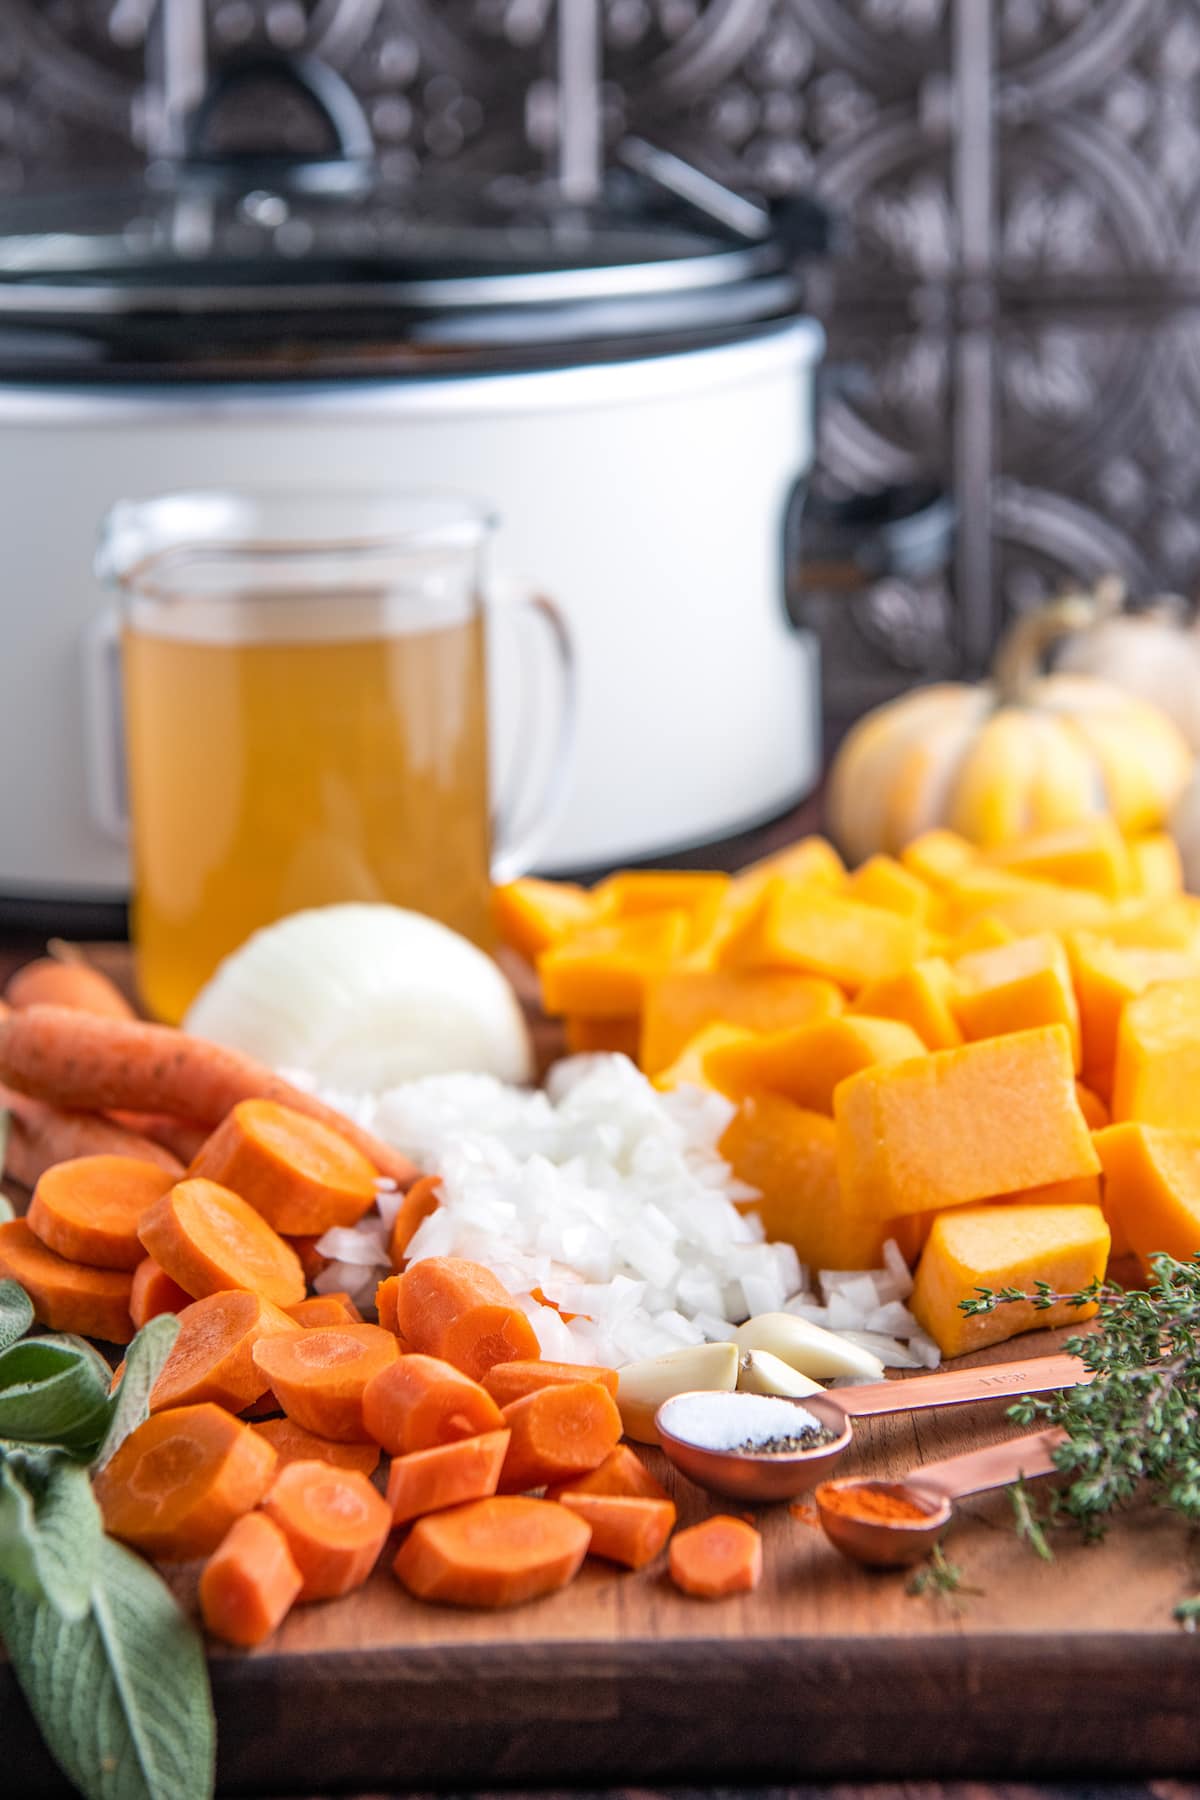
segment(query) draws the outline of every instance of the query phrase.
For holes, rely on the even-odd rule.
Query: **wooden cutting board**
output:
[[[260,1794],[487,1785],[924,1776],[1112,1776],[1200,1771],[1200,1641],[1172,1621],[1174,1604],[1200,1589],[1200,1534],[1150,1505],[1129,1512],[1098,1547],[1056,1533],[1054,1563],[1044,1564],[1016,1536],[1006,1495],[965,1502],[945,1546],[967,1585],[958,1597],[909,1594],[906,1575],[868,1573],[841,1560],[812,1521],[777,1506],[754,1515],[765,1539],[765,1579],[755,1594],[710,1604],[678,1595],[659,1564],[634,1574],[591,1563],[564,1594],[502,1615],[459,1613],[411,1601],[382,1562],[370,1585],[343,1601],[297,1609],[271,1645],[251,1655],[213,1649],[222,1790]],[[1016,1432],[996,1401],[973,1409],[862,1422],[845,1470],[893,1474]],[[27,1798],[64,1789],[41,1749],[7,1669],[0,1669],[0,1707],[6,1776],[0,1791]],[[687,1524],[718,1507],[649,1452]],[[1024,1338],[1020,1354],[1056,1349],[1063,1333]],[[185,1604],[193,1605],[195,1570],[172,1577]],[[127,974],[125,951],[95,958]],[[963,1363],[1011,1358],[1009,1345]]]

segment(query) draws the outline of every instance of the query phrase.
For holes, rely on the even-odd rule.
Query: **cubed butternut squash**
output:
[[[1112,1115],[1115,1122],[1132,1121],[1181,1130],[1200,1129],[1200,978],[1159,983],[1125,1004],[1119,1022],[1112,1099]]]
[[[798,1106],[821,1113],[831,1113],[834,1088],[848,1076],[873,1064],[924,1056],[926,1048],[912,1028],[894,1020],[844,1015],[768,1035],[749,1034],[712,1046],[704,1061],[712,1084],[732,1098],[758,1089],[783,1095]]]
[[[1146,902],[1130,901],[1115,910],[1100,930],[1112,943],[1128,947],[1170,949],[1200,955],[1200,901],[1191,895],[1179,894],[1171,897]]]
[[[900,860],[905,869],[933,887],[942,889],[976,861],[978,853],[973,844],[953,831],[937,827],[919,835],[901,851]]]
[[[1080,1018],[1067,955],[1058,936],[1044,932],[998,948],[978,951],[960,958],[955,967],[956,988],[949,1003],[965,1038],[974,1040],[1000,1036],[1046,1024],[1062,1023],[1069,1033],[1076,1069],[1080,1064]]]
[[[493,921],[500,941],[532,963],[547,949],[575,933],[587,929],[596,922],[596,908],[591,892],[573,884],[526,877],[494,889],[492,893]]]
[[[1016,941],[1018,934],[991,913],[981,913],[960,929],[947,937],[941,953],[947,962],[954,966],[962,956],[982,950],[1001,946]]]
[[[1096,1092],[1081,1081],[1076,1081],[1076,1093],[1081,1112],[1089,1128],[1093,1133],[1107,1126],[1112,1121],[1108,1107]]]
[[[1116,945],[1093,933],[1069,933],[1065,942],[1080,1014],[1083,1080],[1103,1098],[1111,1097],[1120,1017],[1127,1003],[1159,982],[1178,980],[1200,975],[1200,959],[1180,950]]]
[[[963,926],[980,914],[990,914],[1020,937],[1046,931],[1063,931],[1071,929],[1102,929],[1114,913],[1111,903],[1090,890],[1057,886],[1047,881],[1037,881],[999,869],[978,866],[965,872],[947,889],[946,898],[951,920]]]
[[[1074,1307],[1064,1302],[1038,1310],[1031,1301],[1004,1303],[988,1314],[967,1316],[959,1303],[974,1298],[978,1289],[1014,1287],[1033,1294],[1035,1282],[1047,1282],[1053,1291],[1066,1295],[1077,1293],[1106,1272],[1110,1233],[1098,1205],[1032,1205],[980,1205],[938,1214],[918,1265],[910,1308],[947,1357],[958,1356],[1008,1339],[1023,1332],[1082,1321],[1096,1313],[1095,1305]]]
[[[780,877],[791,883],[819,885],[834,891],[842,890],[846,881],[845,866],[833,845],[821,836],[810,836],[745,866],[735,875],[729,897],[731,904],[741,906],[756,898],[770,881]]]
[[[984,859],[989,865],[1041,881],[1091,890],[1110,900],[1122,899],[1133,890],[1130,850],[1115,822],[1104,814],[1089,820],[987,850]]]
[[[918,1060],[876,1065],[848,1078],[835,1090],[839,1175],[848,1209],[865,1217],[883,1219],[964,1204],[1097,1172],[1100,1165],[1076,1097],[1070,1036],[1063,1025],[1051,1025],[933,1053]]]
[[[1095,1141],[1104,1169],[1104,1204],[1114,1228],[1114,1240],[1121,1240],[1136,1253],[1148,1273],[1150,1255],[1162,1251],[1184,1262],[1200,1253],[1200,1131],[1180,1131],[1131,1122],[1112,1125],[1096,1134]]]
[[[841,1013],[846,1003],[841,989],[829,981],[782,971],[741,972],[729,970],[686,969],[657,977],[647,983],[642,1016],[640,1063],[645,1073],[653,1075],[674,1061],[700,1028],[712,1022],[723,1022],[766,1033]]]
[[[653,1086],[664,1092],[686,1084],[725,1090],[712,1069],[712,1059],[720,1051],[731,1045],[757,1041],[757,1036],[743,1027],[715,1021],[703,1027],[688,1041],[674,1061],[651,1077]]]
[[[850,1014],[895,1019],[913,1029],[927,1049],[933,1050],[954,1047],[962,1042],[963,1034],[952,1012],[950,1002],[955,989],[954,972],[942,957],[929,957],[894,975],[869,983],[861,990],[848,1009]]]
[[[1155,833],[1130,840],[1128,844],[1131,876],[1131,892],[1148,900],[1167,899],[1181,892],[1184,885],[1181,857],[1174,839],[1168,833]]]
[[[883,1242],[892,1232],[890,1225],[849,1214],[843,1205],[837,1175],[835,1126],[827,1116],[802,1109],[778,1094],[747,1094],[720,1142],[720,1150],[738,1178],[759,1191],[760,1198],[741,1207],[760,1216],[768,1239],[791,1243],[807,1268],[875,1268],[880,1266]]]
[[[666,971],[688,952],[692,921],[688,912],[676,909],[633,918],[591,928],[553,946],[537,959],[544,1009],[551,1014],[578,1014],[599,1018],[626,1017],[640,1012],[647,982]]]
[[[639,916],[648,913],[676,910],[709,911],[721,903],[730,885],[730,877],[722,873],[664,870],[634,870],[619,872],[600,882],[592,892],[596,909],[610,919]]]
[[[934,895],[928,884],[892,857],[879,853],[870,858],[855,871],[846,886],[846,898],[925,922],[931,918]]]
[[[799,887],[777,879],[768,884],[758,902],[720,948],[719,965],[742,969],[790,969],[831,979],[853,993],[871,981],[897,972],[920,957],[923,931],[916,920],[857,903],[816,886]]]

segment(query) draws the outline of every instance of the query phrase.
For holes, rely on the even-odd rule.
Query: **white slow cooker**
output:
[[[578,730],[568,800],[543,864],[558,873],[660,856],[735,834],[784,811],[814,784],[819,740],[815,644],[788,620],[784,535],[812,457],[812,379],[823,335],[804,311],[803,278],[788,220],[752,208],[728,224],[626,169],[611,175],[602,204],[583,209],[513,180],[471,194],[386,189],[356,160],[197,159],[130,191],[0,207],[0,570],[6,602],[0,681],[0,901],[63,904],[121,901],[129,879],[117,808],[120,744],[111,732],[114,649],[92,568],[98,525],[113,501],[169,490],[268,484],[448,487],[486,499],[502,518],[497,563],[553,596],[567,616],[579,659]],[[518,691],[513,657],[494,659],[496,763],[504,766],[537,733],[538,696]]]

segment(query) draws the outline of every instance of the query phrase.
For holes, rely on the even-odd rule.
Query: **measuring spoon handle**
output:
[[[855,1417],[877,1416],[1073,1387],[1089,1377],[1083,1362],[1072,1356],[1058,1355],[920,1376],[838,1390],[829,1395],[848,1415]]]
[[[1050,1428],[914,1469],[906,1479],[911,1487],[953,1500],[1009,1484],[1021,1477],[1030,1478],[1055,1472],[1053,1450],[1067,1438],[1060,1428]]]

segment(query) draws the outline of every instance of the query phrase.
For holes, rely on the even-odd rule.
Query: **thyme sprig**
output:
[[[1144,1292],[1095,1281],[1075,1294],[1059,1294],[1040,1281],[1031,1294],[1019,1289],[977,1289],[977,1298],[959,1303],[967,1315],[987,1314],[1002,1305],[1025,1301],[1040,1310],[1063,1304],[1074,1307],[1097,1306],[1095,1329],[1066,1340],[1065,1350],[1079,1357],[1095,1378],[1089,1383],[1042,1398],[1025,1397],[1009,1409],[1009,1416],[1023,1425],[1041,1421],[1060,1427],[1067,1436],[1054,1452],[1055,1465],[1070,1478],[1055,1502],[1055,1513],[1073,1519],[1089,1538],[1101,1535],[1108,1515],[1128,1503],[1145,1483],[1160,1501],[1192,1519],[1200,1519],[1200,1256],[1184,1263],[1162,1253],[1151,1258],[1153,1280]]]
[[[934,1548],[928,1561],[911,1576],[906,1587],[907,1593],[914,1596],[925,1594],[938,1598],[957,1599],[967,1596],[979,1596],[983,1590],[967,1585],[963,1570],[947,1558],[940,1541]]]

